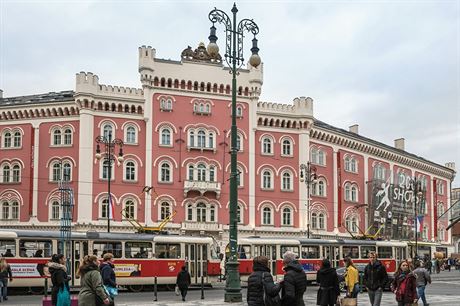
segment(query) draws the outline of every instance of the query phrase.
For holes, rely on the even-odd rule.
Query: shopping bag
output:
[[[69,291],[66,286],[62,287],[61,287],[57,295],[57,302],[56,306],[71,306],[70,292]]]
[[[115,287],[104,285],[104,288],[107,294],[112,298],[113,298],[118,295],[118,289]]]
[[[356,298],[344,297],[346,298],[342,298],[341,301],[340,305],[343,306],[357,306],[357,300]]]
[[[176,284],[175,288],[175,292],[176,296],[179,296],[180,295],[180,291],[178,286]]]

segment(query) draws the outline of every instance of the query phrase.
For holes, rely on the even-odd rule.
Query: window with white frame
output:
[[[437,193],[440,195],[444,195],[444,186],[443,182],[438,182],[437,185]]]
[[[193,206],[192,204],[188,204],[187,207],[187,221],[193,221],[194,217],[194,213],[193,213],[194,211]]]
[[[312,212],[314,213],[311,213],[311,221],[310,219],[311,226],[313,229],[317,229],[318,227],[318,214],[316,212]]]
[[[325,213],[323,212],[315,212],[311,213],[311,226],[313,229],[324,230],[325,228]]]
[[[237,106],[236,109],[236,117],[241,118],[243,115],[243,108],[241,106]]]
[[[22,134],[18,129],[10,131],[12,130],[7,129],[2,132],[2,142],[1,144],[2,148],[20,148],[22,145]]]
[[[71,145],[72,143],[72,130],[69,128],[65,128],[64,131],[64,135],[63,144],[66,145]]]
[[[348,201],[353,202],[357,202],[358,200],[358,188],[356,184],[348,183],[346,183],[345,186],[345,200]]]
[[[422,190],[426,190],[427,188],[427,177],[423,175],[424,176],[419,177],[419,181],[421,182],[421,186]]]
[[[108,123],[107,123],[103,125],[103,137],[107,139],[105,140],[109,140],[109,134],[112,139],[114,138],[113,129],[112,125]]]
[[[22,134],[18,131],[16,131],[15,133],[14,131],[13,147],[17,148],[21,147],[22,138]]]
[[[73,136],[73,132],[71,128],[66,126],[62,127],[56,127],[52,129],[51,134],[51,142],[52,146],[68,146],[72,145]]]
[[[291,191],[293,190],[292,173],[289,171],[287,170],[282,173],[282,184],[281,189],[284,191]]]
[[[197,222],[206,222],[206,205],[203,203],[198,203],[196,207],[196,210]]]
[[[345,225],[348,230],[349,231],[354,233],[358,232],[358,228],[357,217],[355,216],[347,216],[345,220]]]
[[[188,172],[187,176],[189,181],[214,182],[216,182],[217,177],[216,166],[212,164],[208,164],[204,162],[200,162],[197,164],[188,164],[187,168]]]
[[[159,172],[159,182],[168,183],[172,182],[172,168],[169,162],[163,161],[165,162],[160,163]]]
[[[136,144],[137,142],[137,129],[136,127],[132,125],[128,125],[125,130],[125,144]]]
[[[3,133],[3,141],[2,143],[4,148],[8,148],[12,147],[12,136],[10,131],[7,131]]]
[[[194,204],[187,204],[187,215],[186,217],[187,221],[200,222],[217,222],[217,208],[215,204],[202,202],[201,201]]]
[[[110,169],[110,179],[113,180],[115,179],[114,174],[114,166],[109,164],[109,160],[105,158],[104,158],[102,162],[100,163],[101,167],[101,172],[102,176],[101,177],[102,180],[108,180],[109,178],[109,167]]]
[[[125,181],[137,181],[136,170],[136,164],[134,161],[130,160],[126,160],[124,169],[125,175],[124,174]]]
[[[2,183],[9,183],[11,180],[11,169],[10,164],[6,163],[3,163],[2,166]]]
[[[311,186],[311,194],[314,196],[318,196],[325,197],[326,195],[326,183],[323,177],[316,180],[318,181],[312,183]]]
[[[262,210],[262,225],[273,225],[273,211],[271,207],[265,206]]]
[[[325,214],[323,213],[319,213],[318,216],[318,229],[320,229],[324,230],[325,228]]]
[[[172,139],[171,135],[172,133],[170,128],[168,127],[163,127],[160,131],[160,145],[165,146],[171,146],[172,144]]]
[[[444,227],[443,229],[442,227],[438,229],[438,233],[437,233],[438,235],[437,236],[438,240],[443,241],[445,240],[445,234],[444,236],[445,232]]]
[[[312,147],[310,153],[311,161],[313,164],[325,166],[326,165],[325,160],[325,155],[324,151],[320,148],[314,147]]]
[[[352,156],[346,155],[345,158],[345,171],[356,173],[357,173],[357,163],[356,159]]]
[[[106,198],[101,201],[100,208],[99,218],[102,219],[108,219],[109,217],[109,202],[107,198]]]
[[[135,202],[131,199],[128,199],[124,201],[124,207],[125,217],[128,219],[136,219],[136,206]]]
[[[171,205],[169,202],[165,201],[160,204],[159,220],[164,220],[168,218],[171,214],[172,208],[171,210]]]
[[[18,164],[14,164],[12,168],[12,182],[15,183],[21,182],[21,169],[19,165]]]
[[[239,187],[243,187],[244,185],[244,174],[241,167],[237,167],[237,170],[238,174],[236,178],[237,182],[237,186]]]
[[[293,151],[292,148],[292,141],[289,139],[286,138],[282,140],[282,156],[292,156]]]
[[[241,134],[238,133],[237,135],[236,142],[236,147],[239,152],[243,151],[243,144],[242,139],[243,139],[241,135]]]
[[[60,220],[60,203],[58,201],[54,200],[55,201],[52,201],[51,205],[50,220]]]
[[[54,182],[63,181],[71,181],[72,177],[71,164],[69,161],[55,161],[51,163],[51,167],[50,180]]]
[[[406,181],[406,176],[404,172],[399,172],[398,177],[398,185],[400,186],[404,186],[404,185]]]
[[[374,174],[373,177],[375,180],[385,180],[386,176],[386,172],[385,167],[381,164],[379,163],[374,166],[373,173]]]
[[[273,174],[271,170],[267,169],[266,169],[262,171],[262,179],[261,186],[262,184],[262,189],[273,189]]]
[[[284,226],[290,226],[294,225],[292,223],[293,220],[292,215],[292,209],[289,207],[284,207],[282,210],[282,220],[281,224]]]
[[[439,204],[438,202],[437,209],[437,214],[438,218],[442,216],[443,215],[445,211],[444,209],[444,205],[441,201]]]
[[[272,155],[273,153],[273,141],[271,137],[270,137],[267,136],[262,139],[262,154],[268,155]]]
[[[163,111],[172,111],[173,108],[172,103],[172,99],[170,98],[161,98],[160,101],[160,109]]]
[[[200,128],[196,130],[192,129],[188,130],[188,148],[191,149],[210,150],[214,150],[216,145],[215,140],[215,133],[213,130],[209,130],[202,128]]]
[[[2,212],[1,219],[4,220],[18,220],[19,218],[19,202],[14,200],[10,201],[4,200],[1,203],[1,214]]]
[[[211,106],[210,102],[200,101],[196,101],[198,102],[195,102],[193,107],[194,111],[195,114],[206,115],[210,115],[211,113]]]
[[[61,145],[61,138],[62,140],[61,130],[59,129],[55,129],[53,132],[53,145]]]

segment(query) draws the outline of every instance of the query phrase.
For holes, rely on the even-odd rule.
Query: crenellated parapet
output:
[[[134,88],[128,87],[99,84],[99,77],[91,72],[81,72],[76,74],[76,94],[86,94],[99,95],[116,98],[120,98],[124,99],[126,98],[139,99],[143,99],[143,93],[142,89],[138,88]]]

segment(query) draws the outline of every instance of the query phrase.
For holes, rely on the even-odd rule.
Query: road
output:
[[[186,303],[181,302],[180,297],[175,296],[174,292],[166,291],[158,292],[158,301],[154,303],[154,296],[153,292],[143,292],[139,293],[121,292],[116,301],[117,306],[135,305],[138,306],[150,305],[159,306],[184,305],[223,305],[223,300],[224,290],[221,286],[216,288],[208,289],[204,290],[205,299],[201,301],[201,291],[196,289],[190,290],[187,299]],[[459,305],[460,279],[460,271],[454,271],[450,272],[444,271],[439,274],[433,275],[433,284],[427,287],[427,299],[431,306],[450,306]],[[12,295],[9,300],[2,303],[2,305],[29,306],[36,306],[41,305],[41,296]],[[316,300],[317,286],[309,286],[304,296],[305,305],[316,305]],[[382,301],[382,306],[396,304],[393,293],[389,292],[385,292]],[[368,298],[366,293],[361,293],[358,299],[358,306],[369,306]],[[247,289],[242,289],[244,301]],[[244,304],[231,304],[234,305],[246,305]]]

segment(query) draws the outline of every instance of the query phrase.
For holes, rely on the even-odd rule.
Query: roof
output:
[[[72,90],[65,91],[55,92],[50,92],[42,94],[30,95],[24,96],[20,96],[5,98],[0,98],[0,107],[12,106],[25,105],[29,105],[45,103],[52,103],[68,101],[74,101],[74,96],[75,92]]]

